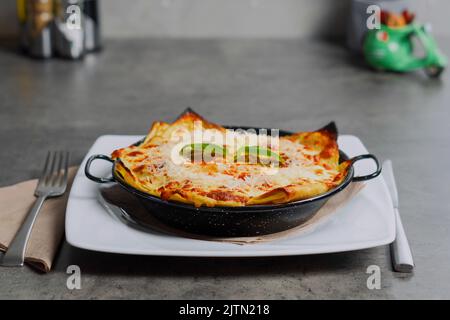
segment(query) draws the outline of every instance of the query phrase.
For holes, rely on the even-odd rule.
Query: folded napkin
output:
[[[76,167],[70,167],[68,175],[68,184],[67,189],[63,196],[53,198],[49,198],[45,201],[35,222],[27,247],[24,262],[44,272],[50,272],[52,264],[59,247],[64,234],[64,226],[66,206],[71,185],[77,169]],[[0,215],[0,250],[5,251],[13,239],[32,207],[36,199],[34,193],[38,179],[23,182],[10,186],[0,188],[0,202],[1,206]]]
[[[164,224],[153,218],[134,196],[117,185],[101,187],[100,192],[100,201],[105,208],[112,214],[126,222],[132,227],[136,228],[142,231],[146,230],[150,232],[154,231],[171,235],[176,236],[202,240],[224,242],[238,244],[242,245],[247,244],[253,244],[276,240],[287,237],[294,236],[308,232],[322,223],[340,208],[347,204],[365,185],[361,182],[353,182],[345,189],[328,200],[311,219],[301,225],[281,232],[251,237],[228,237],[224,238],[200,235],[188,233],[171,227]]]

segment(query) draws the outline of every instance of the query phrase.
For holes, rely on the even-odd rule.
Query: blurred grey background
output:
[[[129,37],[175,37],[188,38],[237,37],[282,38],[342,36],[345,31],[346,16],[349,10],[350,0],[125,0],[101,0],[102,27],[104,36],[112,38]],[[411,0],[412,5],[418,14],[418,20],[424,22],[429,21],[433,23],[434,32],[438,35],[450,35],[448,24],[450,9],[450,0]],[[15,0],[0,0],[0,37],[12,36],[17,33],[16,10]]]

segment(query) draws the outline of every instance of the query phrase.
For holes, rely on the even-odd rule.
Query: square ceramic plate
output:
[[[266,243],[241,245],[183,238],[156,232],[139,230],[123,223],[103,207],[98,200],[99,185],[87,179],[84,173],[84,165],[87,158],[93,154],[109,154],[117,148],[129,145],[139,140],[141,136],[104,135],[98,138],[86,156],[78,171],[71,189],[66,212],[66,239],[73,246],[90,250],[115,253],[130,254],[176,256],[211,256],[216,257],[301,255],[348,251],[386,245],[395,239],[395,224],[393,208],[386,184],[381,176],[367,182],[365,188],[347,204],[306,232],[286,238]],[[369,152],[356,136],[342,135],[338,141],[340,148],[350,157]],[[98,176],[109,176],[112,165],[105,161],[98,161],[93,164],[91,171]],[[367,173],[373,169],[371,161],[361,161],[356,164],[356,175]]]

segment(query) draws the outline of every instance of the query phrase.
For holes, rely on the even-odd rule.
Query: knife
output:
[[[389,190],[392,200],[395,215],[396,233],[396,239],[390,244],[392,262],[394,270],[398,272],[409,273],[413,271],[414,265],[413,259],[411,251],[403,226],[399,213],[398,208],[399,203],[398,198],[398,193],[393,172],[392,161],[387,159],[383,164],[383,170],[382,174]]]

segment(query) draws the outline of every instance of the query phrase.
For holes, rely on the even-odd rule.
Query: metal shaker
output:
[[[83,6],[83,0],[55,0],[54,38],[54,47],[57,54],[61,57],[71,59],[78,59],[84,57],[84,29]]]
[[[25,22],[24,28],[26,29],[24,42],[30,55],[39,58],[48,58],[52,56],[52,34],[51,34],[53,14],[53,4],[52,0],[27,0],[26,3],[21,2],[20,4],[25,6],[25,11],[22,6],[22,16],[24,12],[26,17],[21,16]]]
[[[99,2],[96,0],[84,0],[83,10],[84,18],[84,43],[86,52],[91,52],[96,51],[101,49],[100,21],[99,8]]]
[[[19,23],[19,45],[21,50],[25,52],[28,50],[27,20],[26,3],[27,0],[17,0],[16,3],[17,11],[17,15]]]

